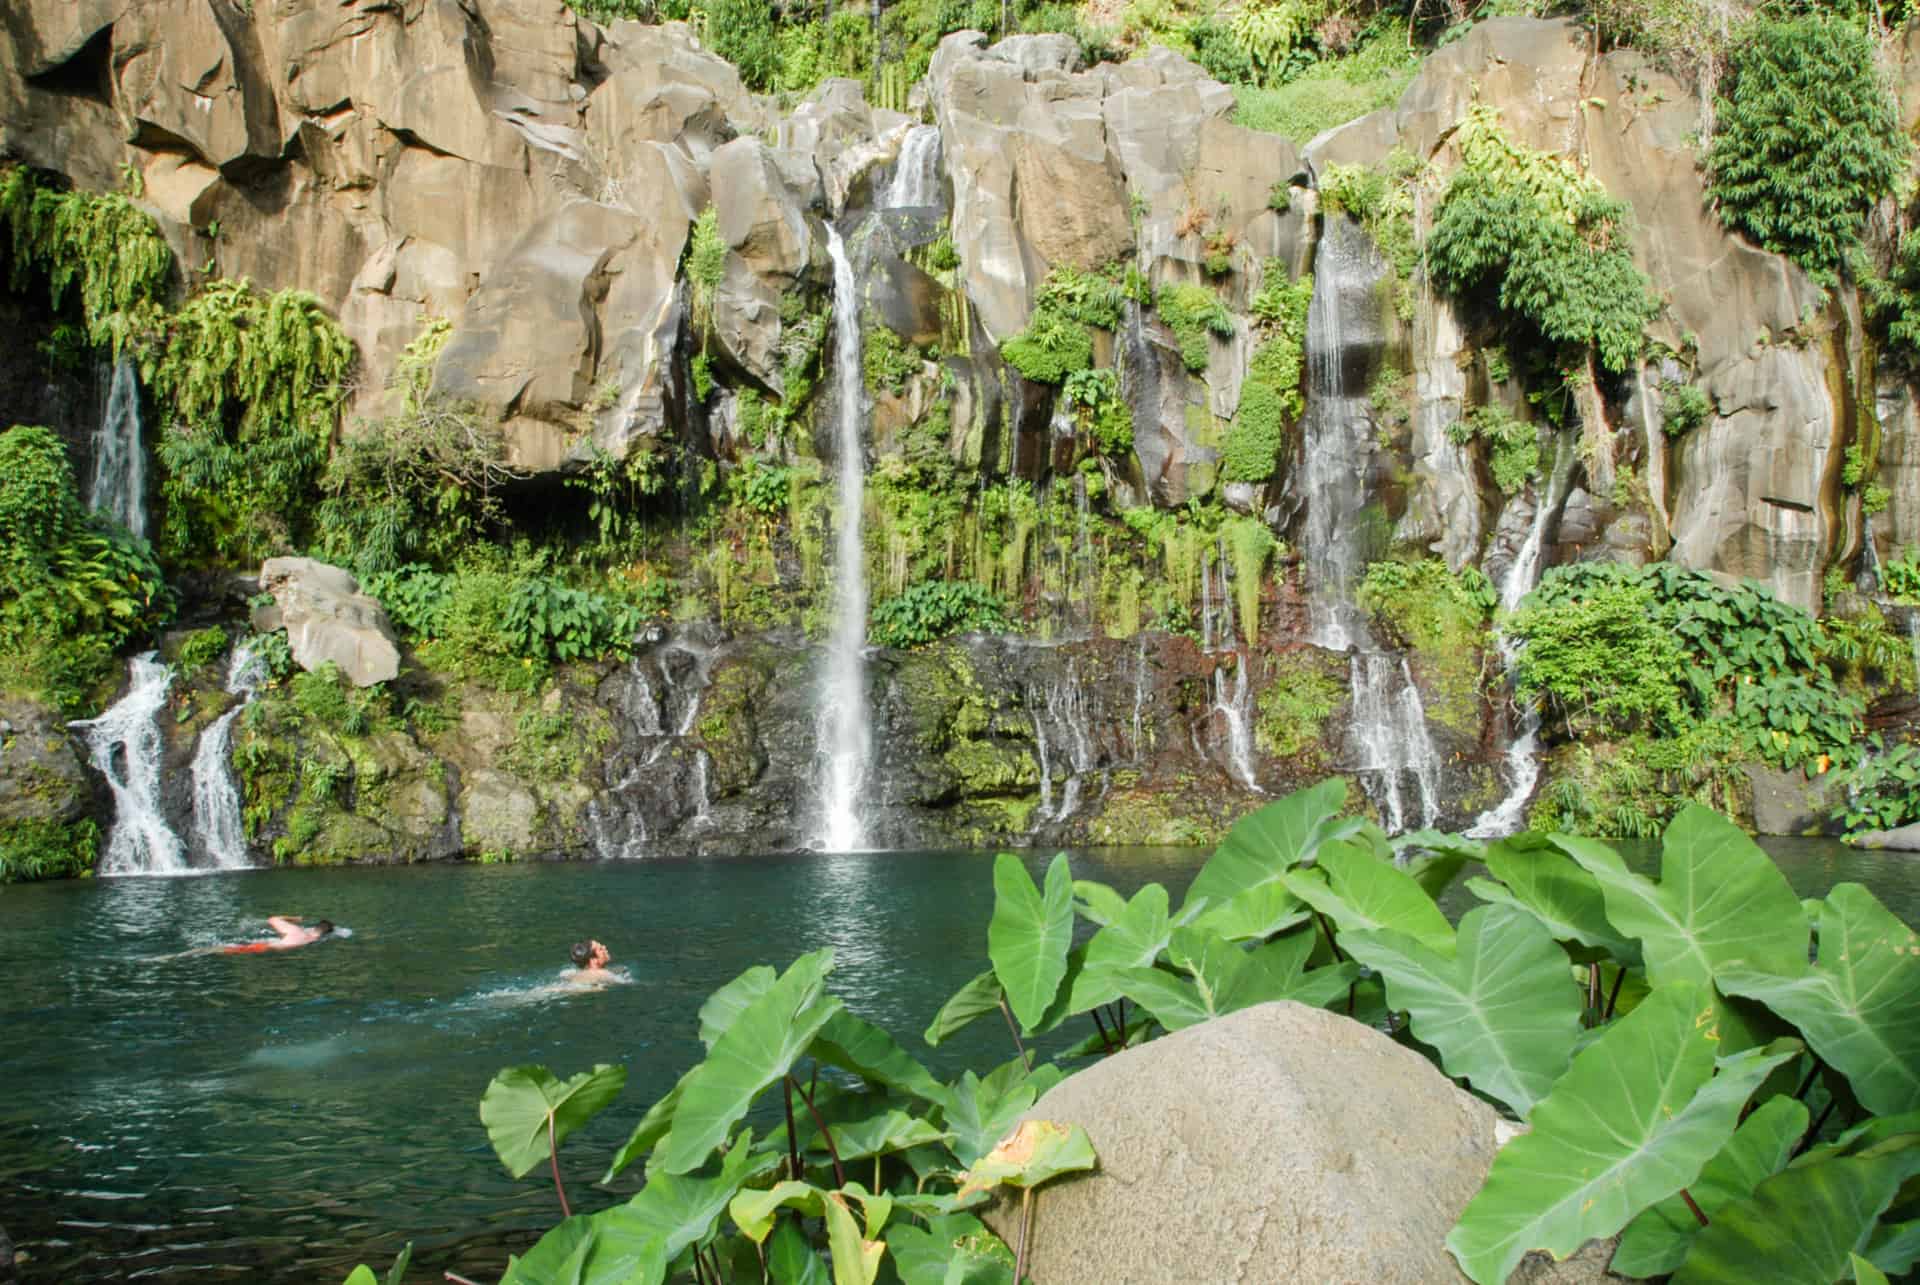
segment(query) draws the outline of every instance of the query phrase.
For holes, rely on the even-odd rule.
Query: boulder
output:
[[[331,660],[355,686],[366,687],[398,676],[399,653],[392,627],[379,601],[361,593],[355,577],[341,569],[309,558],[271,558],[264,562],[259,578],[263,590],[273,595],[275,605],[254,611],[254,629],[266,632],[285,627],[294,660],[309,673]]]
[[[1757,834],[1797,836],[1820,834],[1836,802],[1842,797],[1835,773],[1811,778],[1801,770],[1783,770],[1760,764],[1748,764],[1745,769],[1752,795],[1753,829]]]
[[[1079,1124],[1088,1131],[1098,1157],[1098,1170],[1049,1183],[1033,1204],[1032,1277],[1048,1285],[1129,1282],[1367,1281],[1424,1285],[1465,1280],[1443,1244],[1459,1213],[1480,1186],[1498,1148],[1494,1109],[1455,1086],[1419,1054],[1361,1023],[1318,1009],[1282,1001],[1249,1008],[1108,1058],[1053,1088],[1024,1118]],[[1567,1260],[1528,1280],[1604,1280],[1604,1254]],[[1009,1199],[989,1213],[985,1221],[1012,1244],[1021,1206]]]
[[[1845,840],[1850,845],[1863,848],[1908,852],[1920,852],[1920,822],[1888,830],[1866,831],[1848,835]]]
[[[31,700],[0,700],[0,823],[31,820],[65,823],[77,820],[85,813],[92,798],[91,785],[77,749],[56,712]]]

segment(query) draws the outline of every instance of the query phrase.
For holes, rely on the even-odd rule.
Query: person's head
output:
[[[589,939],[574,943],[570,951],[571,960],[576,967],[583,969],[604,965],[610,957],[605,947],[596,940]]]
[[[334,924],[330,920],[320,919],[314,926],[320,935],[324,936],[332,934],[335,930]]]

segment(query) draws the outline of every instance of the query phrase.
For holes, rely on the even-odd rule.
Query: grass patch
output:
[[[1418,68],[1418,58],[1408,49],[1404,29],[1394,24],[1348,57],[1316,63],[1292,81],[1273,89],[1238,83],[1230,86],[1235,96],[1234,124],[1278,135],[1302,145],[1320,133],[1396,103]]]

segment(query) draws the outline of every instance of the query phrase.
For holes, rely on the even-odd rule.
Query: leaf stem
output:
[[[1698,1205],[1687,1188],[1682,1187],[1679,1194],[1702,1228],[1710,1225],[1708,1218]]]
[[[786,1126],[789,1145],[789,1177],[794,1180],[799,1180],[802,1174],[798,1148],[797,1132],[793,1110],[793,1099],[794,1079],[789,1073],[783,1079],[783,1092]]]
[[[570,1208],[562,1182],[557,1159],[557,1142],[555,1136],[554,1114],[550,1111],[547,1116],[550,1148],[550,1158],[554,1182],[564,1218],[571,1217]]]
[[[1031,1053],[1024,1045],[1020,1037],[1019,1031],[1003,991],[999,1001],[999,1007],[1007,1023],[1018,1053],[1022,1058],[1029,1072],[1033,1070],[1033,1061]]]
[[[821,1131],[831,1158],[837,1185],[844,1188],[847,1181],[842,1161],[838,1155],[835,1142],[828,1126],[817,1110],[811,1093],[802,1090],[802,1098],[817,1126]],[[790,1072],[787,1079],[792,1080]]]
[[[1022,1212],[1019,1241],[1017,1248],[1014,1278],[1015,1285],[1020,1285],[1024,1280],[1032,1228],[1033,1187],[1025,1187],[1022,1196]]]
[[[1602,1021],[1611,1021],[1615,1013],[1624,980],[1628,970],[1623,964],[1619,969],[1610,992],[1604,1015]]]
[[[478,1285],[478,1283],[450,1271],[444,1271],[442,1279],[455,1285]]]
[[[1114,1050],[1112,1039],[1098,1009],[1089,1010],[1089,1015],[1094,1022],[1099,1032],[1103,1048],[1103,1053],[1110,1055]]]

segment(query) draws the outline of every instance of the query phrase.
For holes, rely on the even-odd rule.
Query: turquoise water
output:
[[[705,995],[754,961],[781,963],[824,944],[837,950],[833,987],[854,1009],[897,1032],[941,1074],[1011,1055],[1004,1031],[979,1022],[959,1046],[925,1051],[917,1035],[949,992],[984,967],[990,861],[979,853],[251,872],[194,879],[83,881],[0,891],[0,1222],[29,1254],[26,1280],[339,1280],[356,1260],[384,1266],[405,1241],[416,1241],[416,1280],[437,1280],[446,1268],[483,1281],[559,1214],[548,1183],[510,1180],[491,1153],[475,1111],[481,1090],[499,1067],[540,1061],[565,1074],[604,1060],[631,1068],[623,1098],[563,1150],[563,1172],[577,1207],[592,1209],[617,1198],[591,1185],[639,1115],[700,1054],[694,1016]],[[1847,878],[1866,882],[1910,922],[1920,922],[1920,858],[1854,852],[1832,843],[1781,842],[1775,856],[1804,896]],[[178,952],[255,935],[272,912],[332,917],[354,936],[282,955],[178,957]],[[1075,853],[1074,872],[1130,890],[1153,878],[1182,890],[1204,854],[1164,851]],[[631,982],[591,992],[552,990],[571,940],[589,934],[606,942]]]

